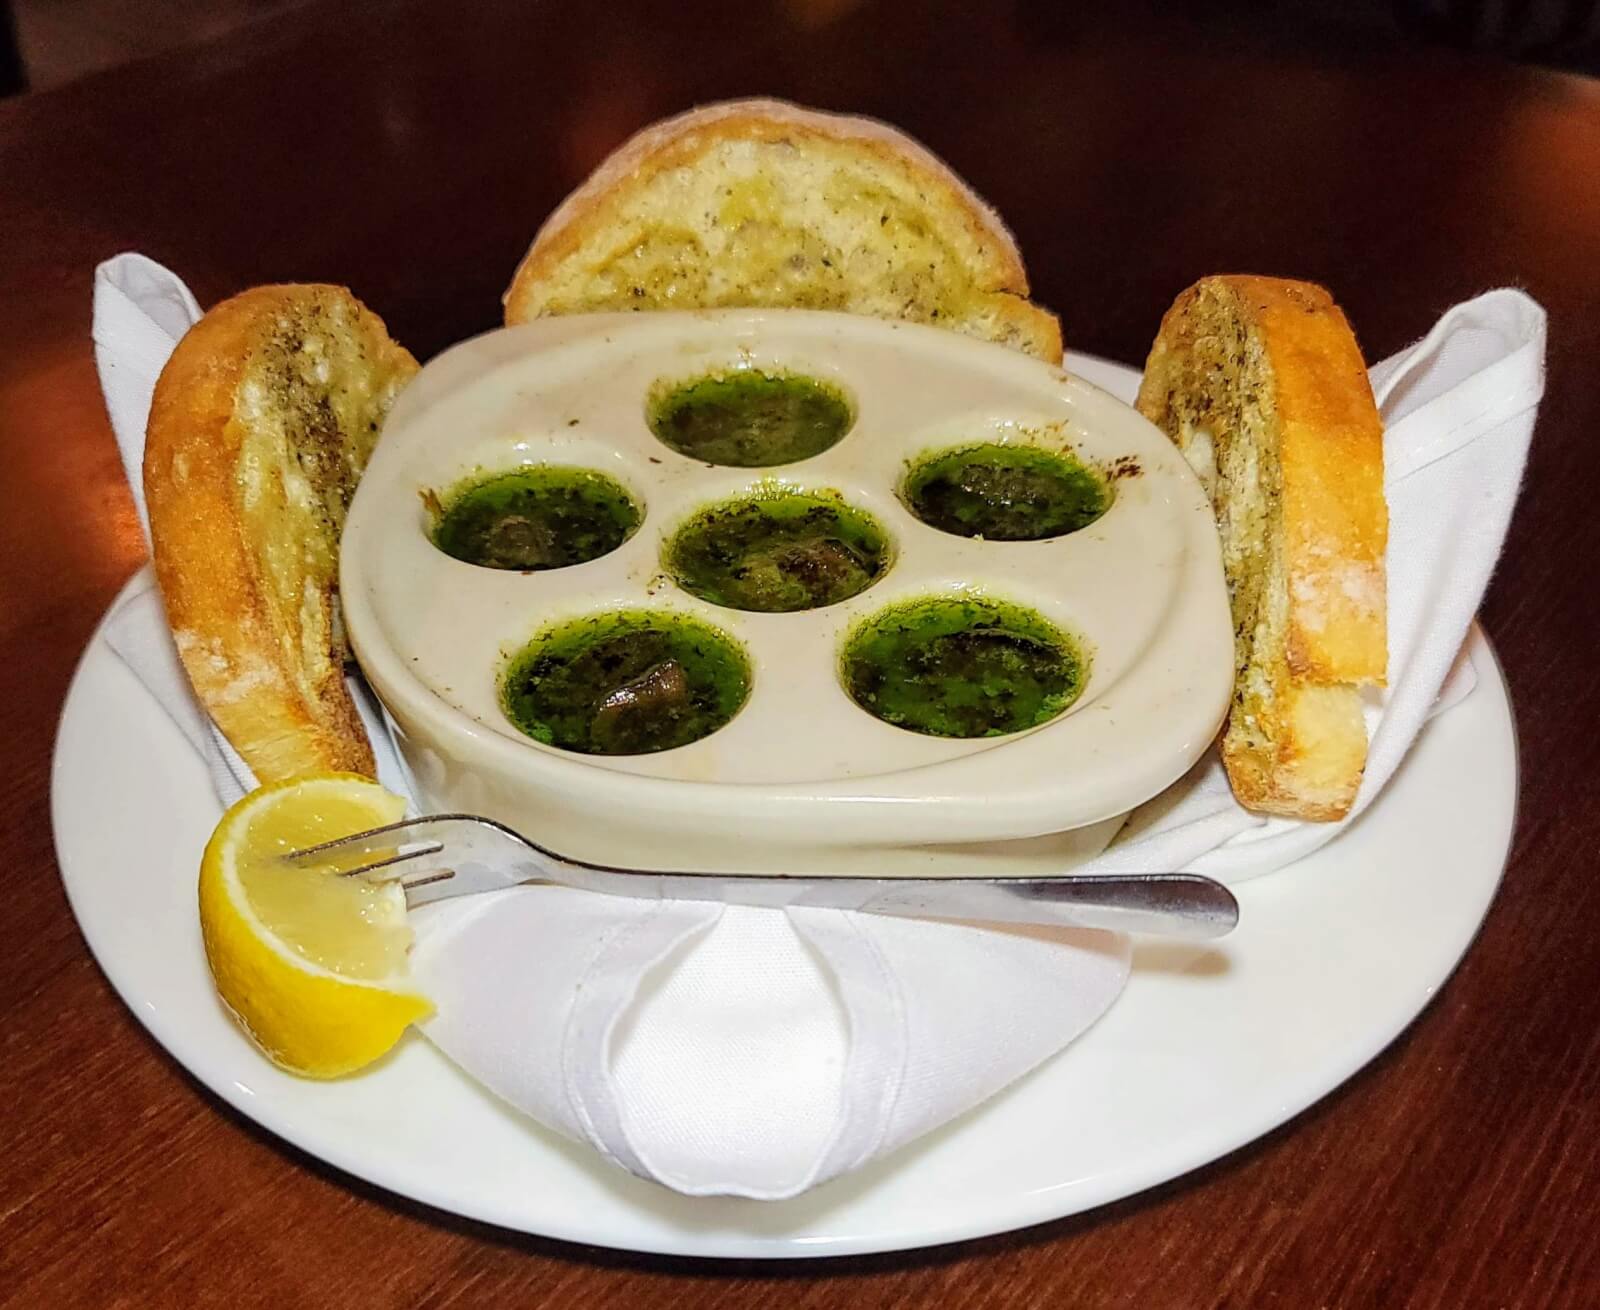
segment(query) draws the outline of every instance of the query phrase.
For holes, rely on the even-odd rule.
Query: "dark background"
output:
[[[1352,40],[1407,46],[1443,45],[1486,52],[1514,60],[1600,74],[1600,0],[1161,0],[1150,7],[1187,16],[1200,23],[1254,28],[1277,39],[1313,50]],[[204,43],[292,10],[312,6],[341,7],[341,0],[0,0],[0,94],[50,89],[89,74],[167,50]],[[1100,5],[1060,0],[1038,8],[1051,11],[1054,22],[1080,23],[1097,8],[1117,5],[1118,0],[1101,0]],[[856,0],[798,0],[793,7],[827,18],[853,7]],[[469,22],[474,0],[461,0],[462,19]],[[355,23],[375,21],[347,4]],[[663,21],[671,21],[670,8],[663,6]]]

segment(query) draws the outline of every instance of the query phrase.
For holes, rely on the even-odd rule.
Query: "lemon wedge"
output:
[[[261,788],[242,798],[223,816],[206,847],[199,876],[200,923],[208,962],[221,999],[262,1051],[283,1068],[307,1077],[330,1078],[358,1070],[392,1049],[409,1024],[431,1013],[431,1005],[409,982],[407,957],[412,938],[400,885],[357,876],[341,877],[332,862],[300,869],[280,863],[280,855],[401,819],[405,802],[366,778],[348,773],[304,776]]]

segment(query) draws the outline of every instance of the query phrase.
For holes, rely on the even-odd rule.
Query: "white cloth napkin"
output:
[[[414,966],[439,1009],[424,1031],[452,1060],[513,1105],[634,1172],[685,1193],[786,1198],[892,1150],[977,1104],[1071,1042],[1112,1004],[1128,977],[1129,943],[1115,934],[1056,930],[995,930],[839,912],[637,902],[555,888],[525,888],[436,905],[418,913]],[[1357,812],[1382,788],[1430,711],[1471,689],[1462,680],[1439,696],[1496,557],[1514,499],[1542,386],[1544,312],[1521,292],[1495,291],[1451,310],[1424,341],[1372,370],[1388,424],[1391,658],[1389,691],[1371,705],[1372,753]],[[1108,871],[1191,867],[1236,879],[1276,868],[1330,839],[1341,826],[1261,820],[1236,806],[1214,755],[1140,811],[1092,867]],[[93,334],[107,406],[138,502],[144,426],[156,373],[197,306],[176,276],[139,255],[122,255],[97,270]],[[132,595],[107,623],[107,638],[207,760],[220,799],[228,803],[254,784],[249,771],[191,699],[152,586]],[[383,780],[411,794],[380,714],[360,688]]]
[[[1372,367],[1369,374],[1385,423],[1385,489],[1389,507],[1387,688],[1368,702],[1369,756],[1355,806],[1341,823],[1317,824],[1251,815],[1233,802],[1219,757],[1213,751],[1175,786],[1136,811],[1095,867],[1102,872],[1183,868],[1235,883],[1282,867],[1327,843],[1369,806],[1395,772],[1427,718],[1459,701],[1471,691],[1472,671],[1458,655],[1501,549],[1518,492],[1544,381],[1546,314],[1522,291],[1501,288],[1451,308],[1420,342]]]

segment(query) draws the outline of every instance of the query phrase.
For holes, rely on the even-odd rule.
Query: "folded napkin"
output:
[[[686,1193],[786,1198],[888,1152],[974,1106],[1071,1042],[1112,1004],[1128,977],[1129,942],[1115,933],[1046,929],[991,929],[815,909],[776,910],[628,900],[542,886],[441,903],[418,912],[414,968],[438,1006],[424,1033],[467,1072],[523,1111],[637,1174]],[[1429,713],[1471,689],[1448,675],[1505,534],[1542,389],[1544,312],[1520,291],[1495,291],[1451,310],[1422,342],[1371,371],[1385,417],[1391,523],[1389,690],[1371,703],[1372,753],[1356,813],[1382,789]],[[1214,753],[1164,795],[1140,808],[1090,869],[1116,871],[1196,868],[1232,880],[1275,869],[1334,837],[1341,826],[1262,820],[1235,805]],[[198,310],[183,283],[159,265],[131,253],[102,264],[96,275],[93,337],[108,408],[138,505],[144,426],[155,378],[173,343]],[[106,637],[207,760],[220,801],[230,802],[254,784],[248,769],[192,700],[152,586],[145,585],[109,618]],[[354,682],[386,785],[412,795],[380,710]]]

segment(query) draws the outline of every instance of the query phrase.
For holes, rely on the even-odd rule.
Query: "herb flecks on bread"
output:
[[[825,309],[928,323],[1011,346],[1057,364],[1062,356],[1060,327],[1052,314],[1027,300],[1028,284],[1018,249],[998,217],[946,165],[904,134],[872,120],[813,112],[774,100],[749,100],[704,108],[648,128],[622,146],[545,222],[504,297],[508,324],[548,315],[604,311],[756,307]]]
[[[1221,748],[1235,796],[1252,810],[1332,821],[1349,813],[1368,751],[1360,687],[1384,683],[1386,668],[1385,568],[1387,514],[1383,490],[1382,429],[1359,348],[1343,313],[1321,286],[1278,279],[1230,276],[1205,278],[1180,296],[1165,317],[1145,370],[1137,407],[1179,445],[1211,495],[1221,537],[1236,634],[1236,693]]]
[[[381,321],[339,286],[292,285],[254,288],[217,306],[192,327],[173,352],[157,383],[148,424],[144,473],[155,569],[180,657],[201,703],[263,784],[316,770],[374,773],[372,752],[343,679],[348,655],[337,604],[338,543],[348,505],[393,400],[418,367],[411,355],[390,339]]]

